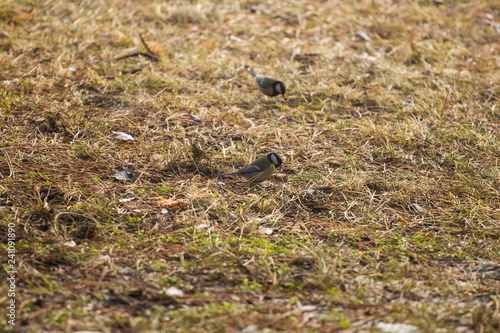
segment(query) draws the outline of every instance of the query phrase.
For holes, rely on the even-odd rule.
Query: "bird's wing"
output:
[[[260,172],[265,170],[265,167],[264,169],[260,167],[253,165],[249,165],[237,171],[229,173],[225,173],[217,175],[218,176],[239,175],[242,175],[251,173]]]
[[[264,89],[270,88],[275,81],[274,79],[267,77],[261,76],[257,76],[256,79],[257,83]]]
[[[247,166],[238,171],[237,171],[233,174],[245,174],[259,172],[263,171],[267,168],[263,168],[255,165],[247,165]]]

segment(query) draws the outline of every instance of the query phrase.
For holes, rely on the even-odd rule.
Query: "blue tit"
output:
[[[239,170],[235,172],[221,174],[216,176],[240,175],[244,177],[250,181],[256,183],[264,181],[270,178],[273,174],[276,168],[281,166],[283,160],[275,153],[271,153],[260,157],[250,164]]]
[[[254,76],[259,86],[260,91],[264,94],[270,97],[273,97],[281,94],[285,97],[286,90],[285,86],[283,82],[270,77],[258,75],[256,72],[251,69],[247,68],[247,71]]]

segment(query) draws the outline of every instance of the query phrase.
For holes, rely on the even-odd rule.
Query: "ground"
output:
[[[5,1],[0,9],[0,192],[2,275],[14,274],[14,279],[0,281],[0,330],[23,332],[369,332],[498,332],[500,328],[500,105],[500,3],[496,1],[270,1],[100,1]],[[231,172],[270,152],[277,152],[285,161],[274,177],[258,186],[237,177],[215,177],[218,173]],[[285,97],[263,97],[245,66],[283,81],[288,89]],[[10,300],[15,300],[15,322],[8,317]]]

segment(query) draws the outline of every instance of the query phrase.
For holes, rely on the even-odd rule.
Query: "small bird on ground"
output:
[[[273,97],[281,94],[285,97],[286,90],[285,86],[283,82],[267,76],[263,76],[259,75],[251,69],[247,67],[247,71],[254,76],[259,86],[260,91],[264,94],[270,97]]]
[[[260,157],[250,164],[239,170],[235,172],[230,173],[226,173],[217,175],[217,176],[240,175],[246,178],[251,182],[257,183],[262,182],[270,178],[273,174],[276,168],[281,166],[283,160],[275,153],[271,153]]]

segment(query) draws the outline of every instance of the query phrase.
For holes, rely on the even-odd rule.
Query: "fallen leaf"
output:
[[[299,310],[303,312],[310,312],[315,310],[319,307],[312,305],[306,305],[302,306],[303,305],[299,306]]]
[[[421,212],[425,211],[425,209],[421,207],[421,206],[416,203],[413,203],[409,205],[408,208],[411,211],[416,211]]]
[[[180,297],[184,296],[184,292],[181,290],[173,286],[171,286],[166,290],[166,294],[171,297]]]
[[[19,81],[16,79],[12,80],[6,80],[2,81],[3,85],[7,87],[14,87],[14,88],[19,86]]]
[[[165,160],[165,156],[160,154],[154,154],[150,156],[150,160],[151,164],[157,168],[158,170],[162,170],[166,169],[167,165],[167,161]]]
[[[130,135],[126,133],[122,132],[118,132],[112,131],[113,137],[115,139],[120,141],[127,142],[135,141],[133,137]]]
[[[360,31],[356,33],[356,36],[360,38],[366,42],[370,42],[371,40],[371,38],[364,32]]]
[[[67,75],[72,75],[76,73],[77,72],[77,68],[74,66],[70,66],[68,69],[67,73],[69,74]]]
[[[76,244],[74,240],[70,240],[72,241],[65,242],[63,245],[65,246],[72,247],[76,246]]]
[[[167,208],[170,211],[176,212],[181,211],[187,210],[189,207],[189,200],[185,199],[167,199],[159,197],[158,200],[158,205],[163,208]]]
[[[33,120],[33,122],[34,122],[38,124],[39,124],[45,121],[47,119],[44,117],[39,117]]]
[[[133,171],[135,170],[135,166],[129,166],[119,171],[118,171],[110,176],[118,180],[128,181],[132,181],[133,179]]]
[[[381,331],[387,333],[410,333],[417,332],[419,331],[418,327],[411,325],[395,323],[387,323],[379,322],[375,327]]]
[[[274,231],[272,228],[264,227],[262,227],[258,230],[261,232],[267,235],[271,235]]]
[[[198,123],[201,123],[201,118],[195,115],[190,114],[191,120]]]

